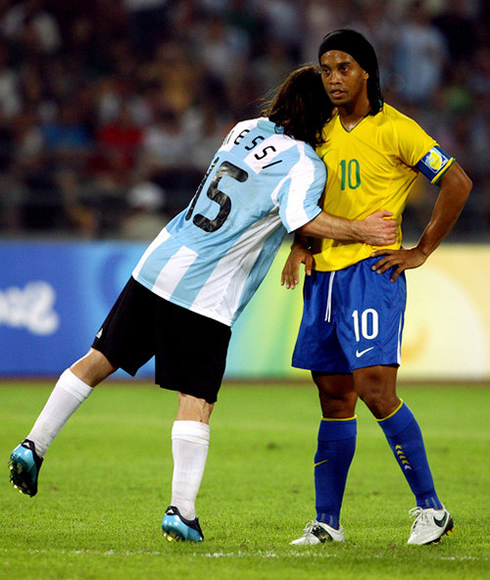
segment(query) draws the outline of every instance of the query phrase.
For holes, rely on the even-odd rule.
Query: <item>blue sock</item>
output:
[[[389,444],[416,499],[417,506],[424,508],[442,509],[442,505],[437,496],[427,458],[421,431],[418,424],[408,406],[402,402],[395,412],[386,418],[378,421],[386,436]]]
[[[317,451],[315,457],[315,483],[317,520],[326,523],[335,529],[339,528],[340,511],[348,472],[355,452],[357,429],[357,422],[355,417],[351,419],[322,419],[319,430]]]

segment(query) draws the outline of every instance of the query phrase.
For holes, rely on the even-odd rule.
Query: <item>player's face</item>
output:
[[[369,77],[368,73],[363,69],[351,55],[341,51],[328,51],[322,55],[320,60],[323,84],[329,98],[334,106],[341,107],[354,107],[361,97],[367,98],[367,81]]]

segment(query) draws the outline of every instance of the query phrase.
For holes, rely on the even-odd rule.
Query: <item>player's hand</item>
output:
[[[378,262],[372,266],[372,270],[376,271],[377,274],[381,274],[391,268],[395,268],[390,280],[394,282],[402,272],[408,269],[413,269],[418,267],[425,263],[427,256],[419,248],[415,247],[410,249],[388,250],[379,250],[373,253],[371,257],[377,257],[382,256]]]
[[[396,242],[397,221],[393,219],[385,219],[392,216],[394,213],[387,211],[378,211],[365,218],[364,220],[357,222],[359,229],[359,235],[365,243],[375,246],[390,246]]]
[[[296,246],[291,251],[286,262],[281,274],[281,285],[285,285],[287,289],[294,289],[299,283],[299,272],[301,263],[305,265],[305,271],[306,275],[310,276],[314,265],[314,259],[312,253],[306,248],[300,246]]]

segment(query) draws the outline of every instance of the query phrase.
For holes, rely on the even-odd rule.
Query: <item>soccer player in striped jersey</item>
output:
[[[217,152],[190,205],[165,227],[145,252],[98,333],[89,352],[63,373],[29,435],[12,453],[10,458],[11,482],[24,493],[33,497],[37,492],[38,473],[48,447],[69,418],[99,383],[120,367],[131,375],[155,355],[155,383],[178,392],[178,411],[172,430],[172,449],[174,464],[171,502],[162,520],[162,529],[167,538],[202,542],[203,536],[195,511],[195,502],[205,468],[210,436],[209,421],[223,377],[231,327],[264,278],[286,232],[299,231],[309,235],[382,245],[394,243],[396,226],[389,211],[381,210],[363,220],[349,220],[328,215],[317,205],[326,182],[326,168],[313,148],[321,142],[321,129],[333,110],[323,88],[318,67],[308,66],[291,73],[261,117],[239,123],[232,129]]]
[[[325,125],[322,144],[316,150],[326,164],[328,176],[322,207],[326,212],[349,219],[361,219],[380,207],[391,210],[398,225],[397,242],[382,249],[375,245],[326,239],[312,241],[310,252],[307,238],[297,237],[283,273],[283,282],[290,288],[297,283],[300,262],[308,265],[304,293],[304,312],[293,357],[293,366],[309,369],[319,390],[322,414],[315,461],[316,518],[306,526],[303,535],[292,543],[296,545],[314,544],[329,540],[344,541],[344,533],[339,519],[346,481],[356,444],[356,401],[361,398],[380,425],[415,497],[416,506],[410,513],[415,517],[408,544],[425,544],[438,541],[453,529],[453,520],[436,493],[419,426],[408,406],[396,394],[396,382],[406,298],[405,270],[421,266],[449,232],[456,221],[471,190],[471,182],[462,169],[417,123],[383,102],[379,84],[378,64],[374,49],[363,36],[352,30],[343,29],[327,34],[318,51],[325,90],[337,111]],[[401,247],[401,217],[411,189],[419,172],[441,188],[431,219],[416,246],[407,250]]]

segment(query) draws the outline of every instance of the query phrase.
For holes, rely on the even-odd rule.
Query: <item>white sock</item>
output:
[[[40,414],[27,438],[35,443],[36,452],[39,456],[43,457],[52,442],[72,415],[94,389],[75,376],[71,370],[67,369],[62,374],[56,384],[45,406]]]
[[[172,450],[174,465],[172,484],[172,496],[171,505],[177,507],[184,518],[192,520],[196,517],[195,502],[203,476],[206,463],[210,436],[210,427],[206,424],[194,421],[175,421],[172,430]]]

